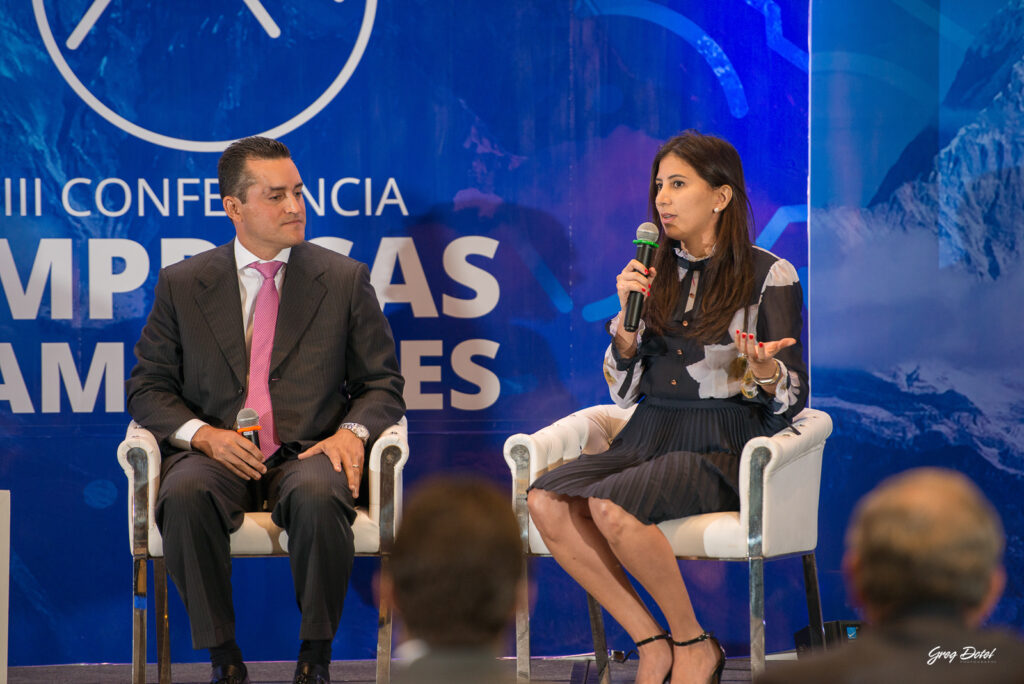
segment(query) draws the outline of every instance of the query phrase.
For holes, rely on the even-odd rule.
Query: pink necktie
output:
[[[260,272],[264,279],[255,299],[250,357],[248,393],[245,406],[256,410],[260,417],[260,446],[265,459],[270,457],[280,446],[272,414],[272,408],[268,382],[268,378],[279,304],[279,296],[274,279],[284,262],[272,261],[263,263],[255,262],[248,265]]]

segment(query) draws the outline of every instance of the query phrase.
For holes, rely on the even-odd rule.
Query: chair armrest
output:
[[[581,436],[579,431],[587,429],[583,421],[570,421],[571,416],[562,419],[530,435],[520,433],[510,436],[505,442],[503,451],[505,459],[511,470],[513,478],[521,479],[526,486],[551,465],[577,457],[581,452]]]
[[[384,431],[374,443],[369,457],[369,496],[370,504],[369,517],[379,525],[381,533],[381,552],[389,552],[400,520],[403,491],[403,470],[409,455],[407,421],[404,415],[399,422]]]
[[[131,421],[126,432],[125,438],[117,447],[117,458],[128,479],[128,496],[130,541],[133,555],[137,557],[145,557],[148,553],[149,528],[155,523],[155,506],[156,494],[159,489],[161,454],[155,438],[150,431]]]
[[[623,409],[614,405],[597,405],[580,410],[530,435],[519,433],[511,436],[505,441],[503,453],[511,472],[513,509],[520,529],[524,552],[530,553],[530,529],[532,525],[527,508],[527,488],[539,475],[563,462],[574,459],[585,453],[598,453],[607,449],[611,441],[628,419],[634,407]]]
[[[598,453],[606,449],[628,419],[635,407],[624,409],[614,405],[597,405],[580,410],[553,423],[530,435],[521,433],[510,436],[505,442],[504,456],[515,480],[519,469],[518,460],[529,465],[527,485],[547,470],[565,461],[572,460],[585,453]]]
[[[786,428],[769,438],[774,444],[773,456],[765,471],[767,482],[777,475],[786,467],[812,455],[814,450],[822,448],[832,431],[832,421],[829,415],[823,411],[807,408],[800,412],[794,420],[793,428]]]
[[[816,546],[818,509],[823,449],[826,440],[832,430],[832,419],[824,412],[807,408],[795,417],[793,429],[787,428],[769,437],[757,437],[747,442],[741,457],[739,477],[741,522],[747,530],[759,526],[763,556],[789,552],[813,550]],[[756,473],[756,451],[760,448],[768,449],[761,479],[751,479],[752,466]]]

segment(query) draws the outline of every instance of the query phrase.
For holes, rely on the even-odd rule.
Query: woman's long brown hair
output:
[[[738,153],[732,145],[723,139],[689,130],[665,142],[653,159],[649,196],[649,212],[661,236],[654,258],[654,265],[660,277],[652,284],[651,293],[645,304],[644,315],[646,326],[656,334],[683,334],[697,339],[706,344],[716,343],[725,334],[736,311],[749,303],[753,286],[753,255],[750,232],[753,223],[751,209],[745,188],[742,164]],[[714,252],[701,276],[706,279],[699,312],[692,325],[683,328],[674,323],[673,316],[681,295],[676,276],[677,258],[674,249],[680,241],[666,238],[656,204],[657,188],[655,182],[661,161],[668,155],[675,155],[687,163],[714,189],[728,184],[732,189],[732,199],[719,215],[716,230]]]

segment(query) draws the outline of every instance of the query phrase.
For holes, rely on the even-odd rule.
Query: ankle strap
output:
[[[699,636],[687,641],[677,641],[673,640],[672,643],[676,646],[683,647],[691,645],[708,639],[713,638],[713,634],[712,634],[704,630]]]
[[[624,662],[634,655],[639,656],[639,648],[644,645],[651,643],[658,640],[665,640],[671,642],[671,635],[667,632],[663,632],[633,643],[635,648],[624,654],[621,651],[612,653],[618,653],[612,658],[617,662]]]
[[[640,641],[635,642],[635,647],[639,648],[640,647],[649,643],[653,642],[657,640],[664,640],[671,641],[671,637],[669,633],[664,632],[647,638]]]

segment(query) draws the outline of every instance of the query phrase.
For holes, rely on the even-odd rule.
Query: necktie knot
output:
[[[254,262],[248,265],[250,268],[254,268],[262,275],[265,280],[273,279],[283,265],[283,262],[274,260],[276,261],[262,262]]]

